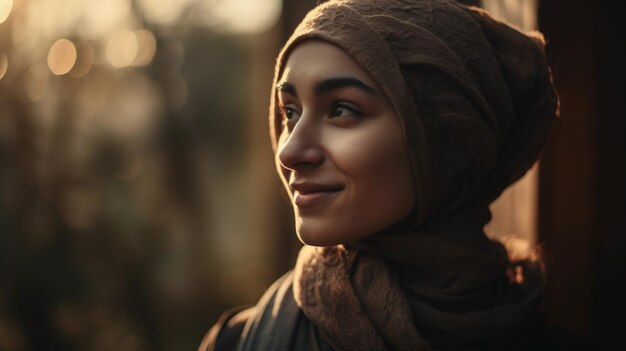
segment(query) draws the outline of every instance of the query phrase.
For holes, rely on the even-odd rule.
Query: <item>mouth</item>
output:
[[[315,206],[324,202],[337,194],[344,189],[343,187],[336,185],[330,185],[313,183],[303,182],[289,184],[290,188],[294,190],[294,195],[293,197],[295,205],[301,208],[306,208]]]

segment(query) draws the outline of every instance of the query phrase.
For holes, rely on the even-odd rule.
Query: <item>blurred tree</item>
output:
[[[264,223],[264,228],[255,228],[248,211],[249,174],[255,174],[250,153],[251,101],[261,75],[252,71],[261,54],[269,72],[274,53],[273,29],[241,34],[220,29],[223,23],[201,24],[199,13],[219,15],[206,4],[190,1],[172,2],[167,6],[178,6],[179,18],[163,24],[144,14],[150,2],[118,0],[101,5],[69,0],[52,7],[47,1],[25,0],[15,4],[0,31],[0,241],[0,350],[169,350],[194,349],[206,329],[224,309],[235,303],[251,303],[277,273],[275,262],[244,268],[228,262],[246,262],[246,255],[265,258],[271,250],[265,244],[239,248],[248,237],[269,232],[273,222]],[[71,43],[58,53],[50,49],[61,37]],[[57,68],[69,66],[69,72]]]

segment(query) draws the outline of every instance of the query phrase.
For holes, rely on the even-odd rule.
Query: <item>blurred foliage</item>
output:
[[[264,37],[260,35],[229,33],[182,20],[165,25],[148,21],[135,1],[129,3],[129,14],[106,35],[85,37],[79,21],[61,31],[78,49],[71,71],[55,76],[50,47],[60,38],[50,33],[20,40],[20,11],[26,11],[28,0],[16,2],[9,17],[0,26],[0,59],[5,56],[6,72],[0,72],[0,350],[173,350],[194,349],[218,313],[235,302],[248,301],[257,296],[272,275],[260,268],[232,281],[231,272],[220,270],[220,242],[238,239],[233,229],[221,224],[220,199],[238,195],[228,180],[247,170],[242,163],[248,156],[252,63],[256,54],[253,43]],[[114,68],[108,55],[112,35],[120,31],[148,30],[157,45],[152,59],[146,64]],[[92,66],[80,66],[84,48],[89,46],[94,58]],[[251,284],[233,291],[227,288],[247,278]],[[191,5],[184,13],[194,13]],[[118,54],[130,51],[122,47]]]

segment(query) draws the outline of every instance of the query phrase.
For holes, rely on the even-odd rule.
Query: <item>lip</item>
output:
[[[294,190],[294,202],[298,207],[303,208],[312,207],[323,202],[332,197],[341,191],[343,187],[335,185],[331,185],[307,182],[295,182],[289,184],[290,188]]]

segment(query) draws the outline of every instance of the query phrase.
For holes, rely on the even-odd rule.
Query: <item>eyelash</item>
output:
[[[334,101],[331,105],[331,110],[330,117],[332,118],[357,116],[362,116],[362,112],[354,105],[350,103],[343,101]],[[339,109],[343,109],[348,111],[349,112],[348,116],[343,116],[340,114],[335,115],[334,113]]]
[[[292,119],[292,117],[289,117],[288,114],[289,112],[296,113],[297,113],[297,110],[289,106],[292,104],[289,105],[280,105],[279,108],[281,115],[282,119],[287,121]]]
[[[344,101],[333,101],[330,106],[330,110],[329,115],[330,118],[351,117],[355,117],[362,116],[362,112],[354,104]],[[279,109],[283,119],[287,121],[291,120],[294,116],[289,116],[290,113],[298,113],[297,109],[289,106],[293,104],[289,104],[287,105],[280,105]],[[348,115],[343,115],[340,113],[335,113],[340,109],[348,112]]]

